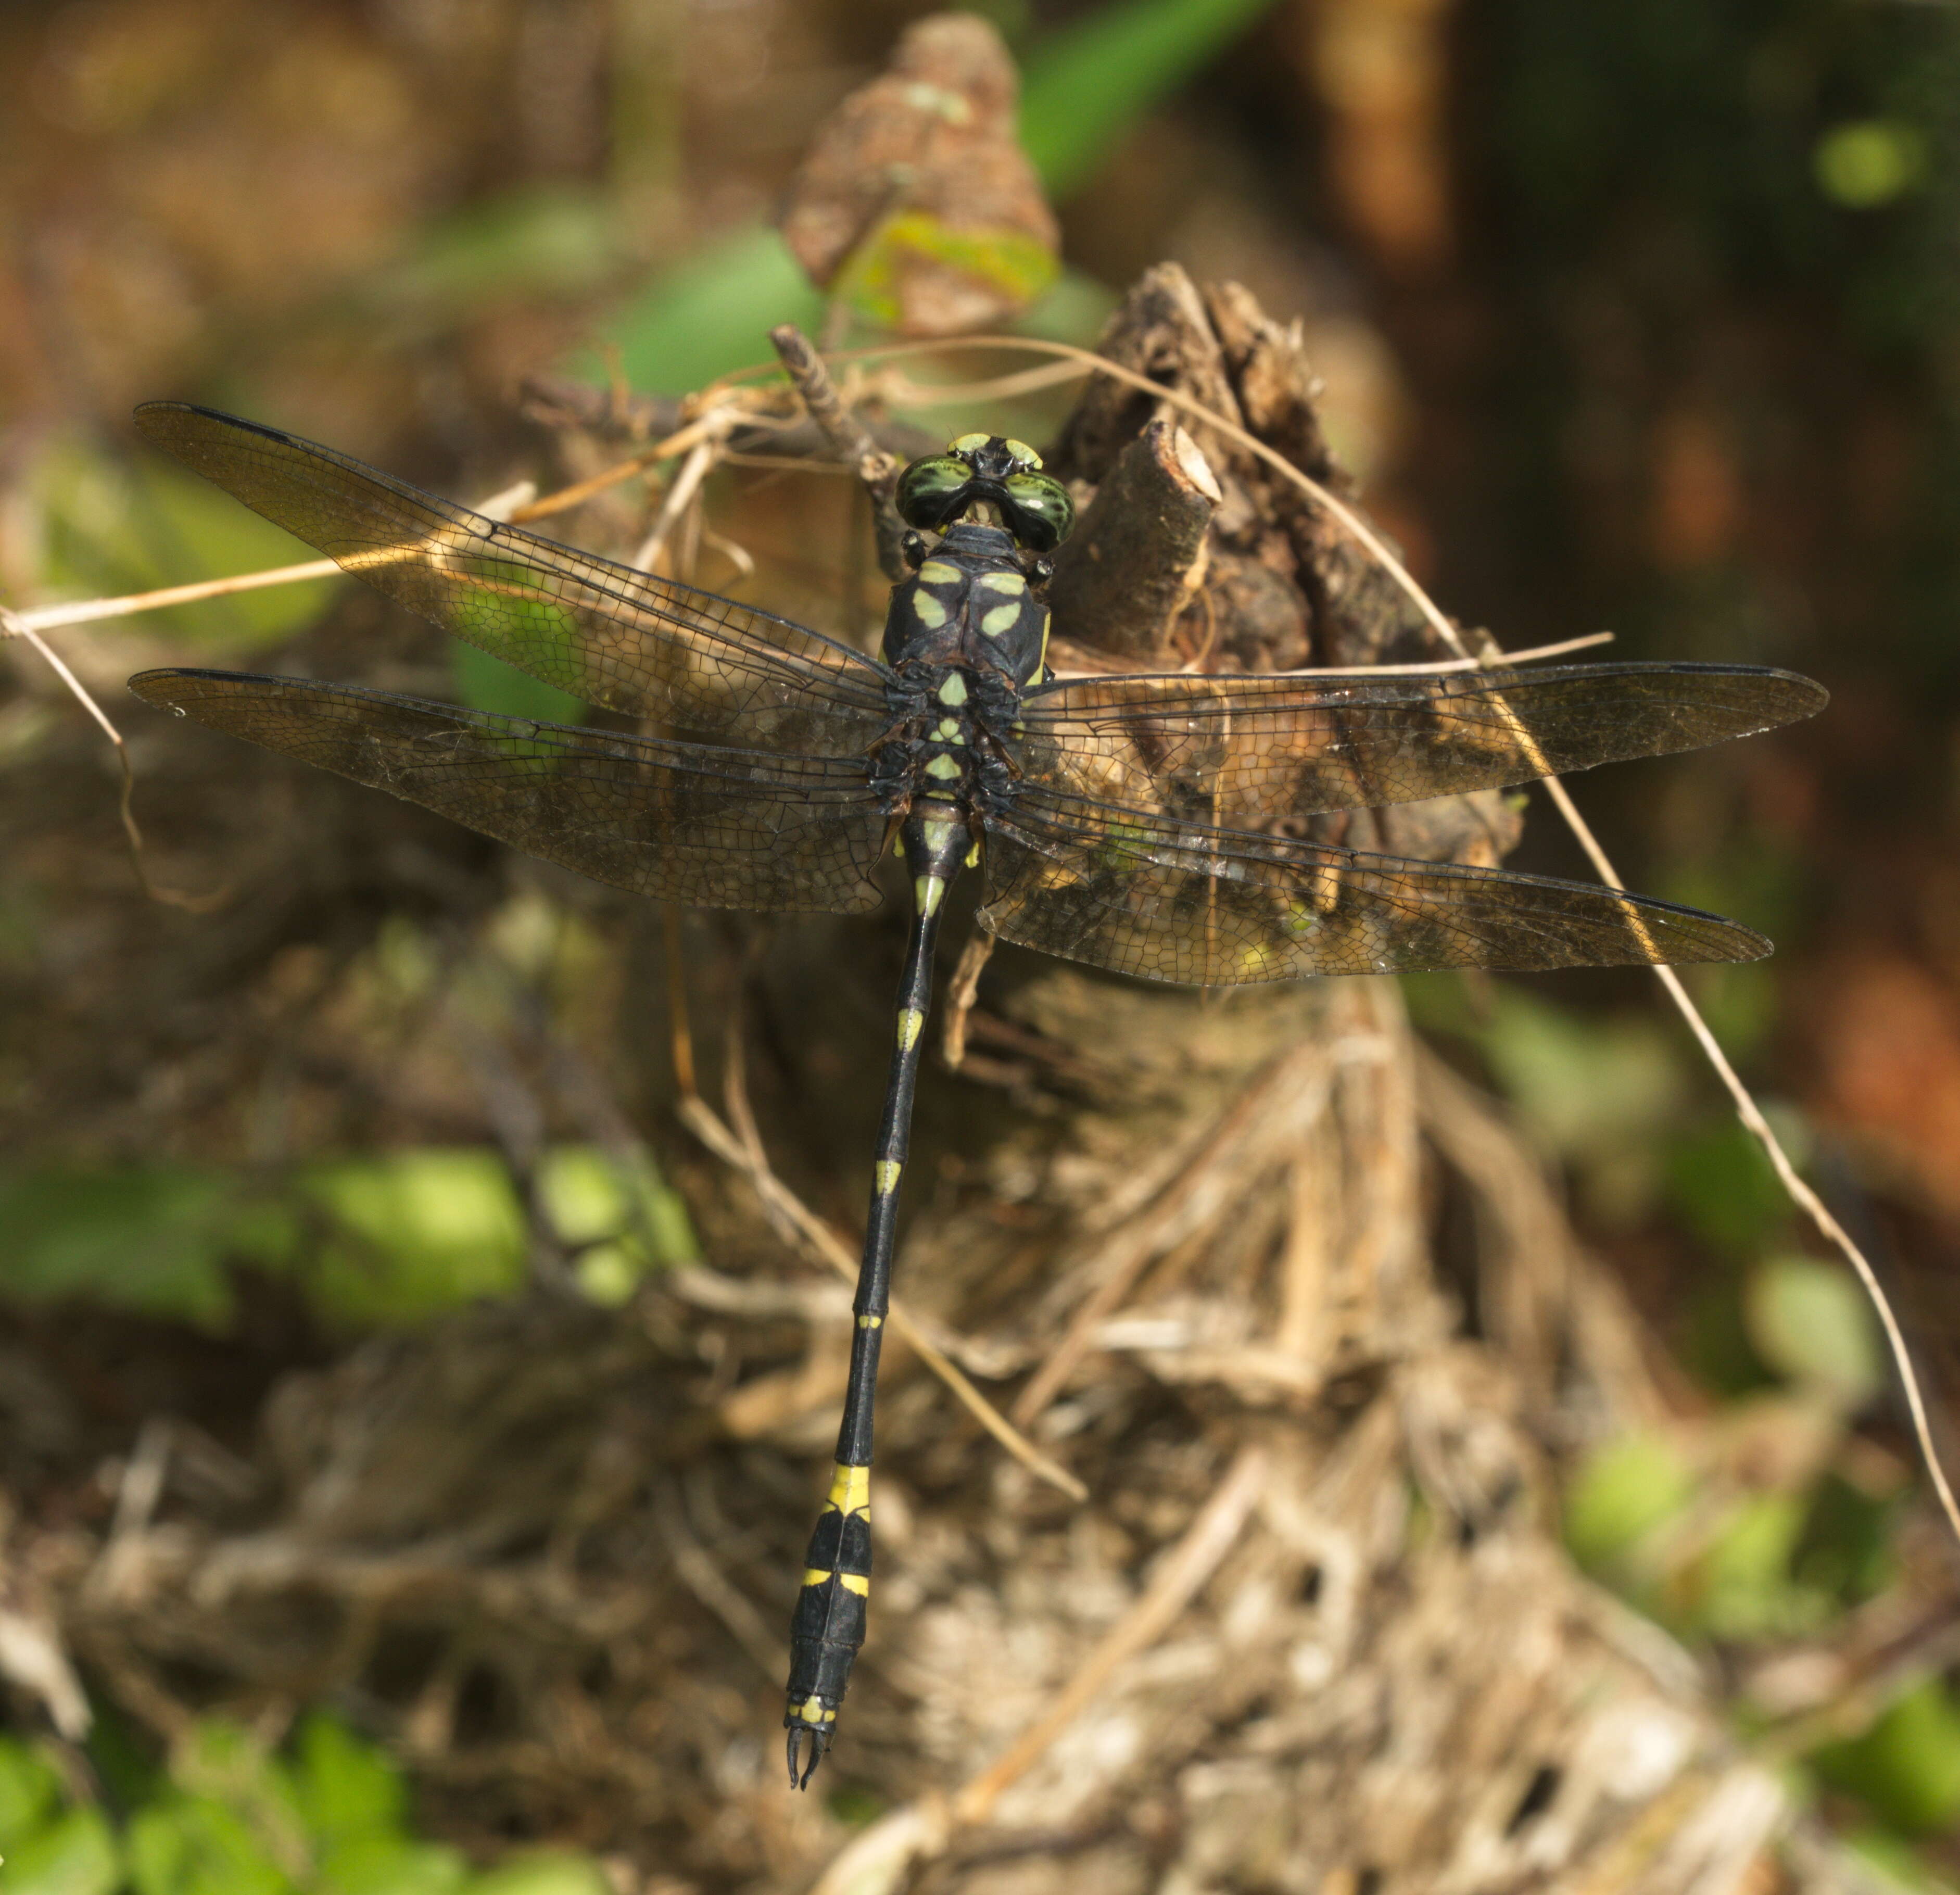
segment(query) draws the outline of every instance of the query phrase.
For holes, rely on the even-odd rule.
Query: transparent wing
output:
[[[1017,759],[1027,779],[1070,792],[1230,825],[1319,811],[1403,803],[1474,789],[1503,787],[1612,761],[1682,751],[1777,726],[1819,711],[1828,695],[1811,680],[1769,668],[1700,664],[1629,664],[1400,677],[1320,680],[1255,676],[1143,675],[1070,680],[1029,694]]]
[[[500,659],[581,699],[660,725],[803,754],[835,754],[867,747],[887,725],[882,669],[859,654],[794,623],[575,549],[433,496],[342,454],[268,428],[187,404],[154,402],[137,409],[137,425],[148,439],[390,597]]]
[[[1322,974],[1408,972],[1473,967],[1516,971],[1632,963],[1755,960],[1771,951],[1762,936],[1713,915],[1590,884],[1395,858],[1168,820],[1025,787],[1009,811],[985,817],[985,925],[1004,938],[1056,955],[1144,979],[1219,986]]]
[[[884,842],[886,820],[856,760],[792,756],[653,740],[479,713],[423,700],[301,680],[172,668],[138,674],[130,687],[147,702],[425,807],[527,852],[632,893],[704,906],[794,911],[860,912],[880,902],[872,874]]]

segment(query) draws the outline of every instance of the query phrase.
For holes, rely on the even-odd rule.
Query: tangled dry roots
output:
[[[1392,984],[1357,981],[1208,998],[1113,983],[1004,954],[983,990],[965,1074],[937,1081],[963,1135],[913,1168],[926,1180],[900,1256],[899,1293],[964,1369],[1088,1490],[1079,1503],[1006,1456],[908,1349],[889,1352],[879,1428],[880,1566],[867,1647],[822,1796],[784,1793],[778,1732],[785,1626],[848,1347],[847,1292],[797,1263],[675,1272],[619,1315],[550,1298],[473,1311],[286,1380],[263,1411],[259,1465],[195,1478],[193,1443],[151,1438],[152,1479],[109,1534],[48,1536],[32,1562],[37,1610],[124,1704],[164,1731],[214,1706],[276,1727],[302,1701],[330,1696],[412,1762],[439,1828],[485,1846],[543,1833],[605,1849],[642,1886],[961,1890],[1472,1891],[1534,1886],[1714,1892],[1737,1883],[1782,1820],[1778,1788],[1730,1748],[1682,1652],[1574,1574],[1548,1513],[1552,1458],[1653,1413],[1634,1321],[1573,1242],[1545,1179],[1497,1115],[1414,1040]],[[1411,655],[1410,625],[1316,518],[1230,447],[1201,440],[1225,499],[1169,600],[1163,640],[1252,664],[1265,628],[1292,626],[1285,664]],[[1230,288],[1204,295],[1172,270],[1153,272],[1112,325],[1108,352],[1216,403],[1329,479],[1297,344]],[[1086,491],[1159,416],[1146,397],[1089,395],[1058,458]],[[1507,842],[1508,811],[1488,801],[1402,815],[1389,847],[1488,860]]]

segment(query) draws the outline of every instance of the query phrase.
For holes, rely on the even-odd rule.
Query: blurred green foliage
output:
[[[1665,1427],[1601,1441],[1570,1473],[1563,1495],[1565,1543],[1584,1569],[1685,1643],[1746,1654],[1829,1637],[1898,1576],[1894,1540],[1909,1496],[1903,1481],[1857,1454],[1853,1425],[1890,1387],[1890,1367],[1863,1290],[1840,1263],[1797,1250],[1791,1204],[1762,1151],[1698,1067],[1692,1046],[1663,1012],[1590,1014],[1548,999],[1544,989],[1431,977],[1404,983],[1417,1021],[1471,1056],[1497,1081],[1548,1156],[1561,1163],[1596,1223],[1608,1230],[1649,1230],[1662,1222],[1704,1263],[1673,1316],[1675,1353],[1712,1400]],[[1888,1873],[1925,1888],[1946,1887],[1908,1842],[1960,1822],[1960,1703],[1941,1680],[1918,1679],[1871,1712],[1863,1733],[1811,1750],[1796,1779],[1860,1804],[1874,1825],[1866,1839]],[[1812,1147],[1809,1129],[1790,1107],[1772,1102],[1766,1109],[1799,1166]]]
[[[1856,1796],[1887,1823],[1910,1835],[1927,1835],[1949,1827],[1960,1819],[1960,1704],[1950,1686],[1939,1678],[1926,1678],[1900,1695],[1865,1732],[1852,1741],[1829,1745],[1813,1753],[1810,1760],[1821,1779],[1831,1787]]]
[[[142,591],[199,579],[301,563],[317,557],[312,549],[199,476],[155,454],[128,463],[74,436],[54,439],[33,460],[13,490],[35,545],[37,588],[47,597],[90,598]],[[335,581],[325,578],[251,590],[170,609],[139,623],[213,659],[247,654],[283,641],[312,622],[324,608]]]
[[[521,1286],[531,1238],[518,1192],[502,1160],[488,1148],[417,1148],[310,1163],[281,1178],[253,1178],[213,1168],[165,1167],[30,1170],[0,1177],[0,1222],[9,1239],[0,1267],[0,1299],[31,1304],[72,1298],[215,1330],[234,1316],[235,1269],[252,1267],[287,1276],[325,1323],[352,1328],[412,1323],[476,1298],[514,1295]],[[699,1255],[683,1204],[644,1158],[623,1158],[574,1145],[546,1152],[536,1182],[539,1207],[586,1292],[600,1302],[623,1302],[648,1271],[695,1261]]]
[[[1090,13],[1027,51],[1021,107],[1023,142],[1051,195],[1063,198],[1095,174],[1146,113],[1202,69],[1223,48],[1269,9],[1274,0],[1122,0]]]
[[[240,1727],[214,1719],[195,1726],[174,1747],[163,1769],[150,1772],[119,1835],[98,1806],[75,1800],[50,1752],[12,1737],[0,1736],[0,1882],[11,1895],[606,1895],[609,1886],[596,1865],[570,1852],[517,1855],[486,1871],[475,1871],[458,1850],[418,1840],[411,1828],[407,1784],[391,1759],[330,1715],[310,1714],[282,1752],[272,1752]]]
[[[589,186],[559,183],[534,184],[473,202],[416,231],[404,244],[400,257],[365,278],[358,291],[359,316],[379,320],[404,340],[444,330],[499,302],[586,297],[606,287],[628,263],[632,253],[619,208],[607,194]]]

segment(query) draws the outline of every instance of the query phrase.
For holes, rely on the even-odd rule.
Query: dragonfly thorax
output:
[[[1004,529],[966,520],[953,526],[911,577],[894,587],[882,645],[885,662],[900,670],[919,664],[963,666],[978,671],[999,673],[1017,690],[1039,679],[1045,657],[1048,613],[1023,566],[1013,537]]]

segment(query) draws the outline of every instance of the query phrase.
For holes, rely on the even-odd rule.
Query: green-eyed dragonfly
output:
[[[897,486],[910,573],[894,588],[878,658],[778,617],[495,521],[292,435],[189,405],[154,403],[137,411],[145,436],[391,597],[536,679],[639,724],[639,734],[529,721],[348,686],[205,670],[150,670],[131,680],[145,700],[440,812],[485,834],[629,892],[702,906],[859,912],[878,905],[877,864],[895,844],[910,881],[912,917],[858,1288],[852,1358],[831,1485],[809,1547],[794,1621],[786,1727],[791,1782],[803,1786],[829,1747],[867,1620],[873,1394],[937,934],[948,887],[964,868],[982,874],[981,926],[1004,938],[1126,976],[1202,986],[1446,968],[1522,969],[1757,959],[1770,944],[1727,919],[1596,885],[1366,853],[1279,833],[1306,815],[1407,802],[1701,746],[1812,715],[1826,702],[1819,686],[1786,671],[1739,666],[1632,663],[1374,677],[1175,674],[1058,678],[1047,667],[1048,556],[1072,525],[1071,496],[1021,443],[975,433],[906,468]]]

